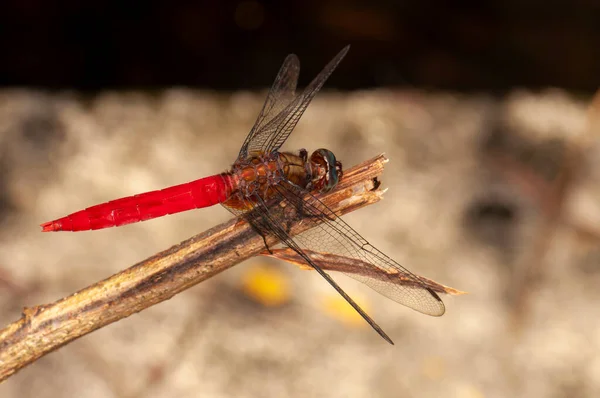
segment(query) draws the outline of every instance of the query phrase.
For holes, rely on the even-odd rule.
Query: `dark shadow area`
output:
[[[417,86],[435,89],[505,91],[514,85],[534,88],[554,86],[591,93],[599,86],[600,54],[600,5],[596,2],[579,0],[574,2],[540,1],[467,2],[451,3],[433,1],[409,2],[386,0],[366,4],[355,1],[265,1],[245,0],[236,2],[194,1],[173,2],[163,1],[131,2],[126,5],[118,1],[88,2],[57,2],[5,0],[0,7],[0,85],[95,90],[106,88],[157,88],[179,85],[227,90],[268,86],[286,54],[296,52],[304,64],[304,76],[313,76],[326,61],[347,44],[352,44],[352,50],[332,83],[340,88],[353,89],[383,86]]]

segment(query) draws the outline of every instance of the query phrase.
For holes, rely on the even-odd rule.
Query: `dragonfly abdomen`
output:
[[[231,175],[222,173],[183,184],[159,190],[148,192],[119,199],[93,206],[58,219],[41,225],[44,232],[55,231],[75,231],[94,230],[133,223],[197,208],[208,207],[225,201],[232,192]]]

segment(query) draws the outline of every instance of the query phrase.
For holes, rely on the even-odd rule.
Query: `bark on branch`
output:
[[[0,381],[4,380],[22,368],[48,353],[84,335],[170,298],[176,294],[197,284],[263,251],[264,245],[263,239],[254,232],[248,224],[234,219],[193,237],[110,277],[53,303],[23,309],[21,318],[0,331]],[[379,185],[377,179],[381,174],[387,160],[383,154],[345,171],[343,178],[334,190],[319,198],[337,214],[344,214],[381,200],[383,192],[377,189]],[[303,232],[302,225],[292,227],[295,233]],[[270,237],[267,244],[274,245],[277,241]]]

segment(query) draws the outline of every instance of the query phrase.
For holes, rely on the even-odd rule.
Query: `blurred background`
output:
[[[359,319],[319,276],[278,261],[257,257],[143,312],[92,333],[37,361],[0,385],[1,397],[440,397],[594,397],[600,395],[600,318],[596,316],[600,293],[600,144],[600,99],[593,97],[600,84],[600,6],[594,1],[417,2],[387,1],[242,1],[54,2],[5,0],[0,7],[0,320],[4,326],[18,319],[22,308],[56,301],[230,218],[228,211],[216,206],[113,229],[76,233],[40,234],[38,224],[108,200],[181,183],[225,170],[233,162],[264,101],[266,93],[287,53],[297,53],[303,65],[299,84],[304,87],[339,50],[349,43],[352,49],[308,109],[284,149],[328,147],[347,168],[382,152],[390,159],[383,178],[384,201],[344,217],[373,244],[414,272],[470,294],[445,298],[447,314],[435,319],[409,310],[344,277],[335,279],[370,313],[397,344],[390,347]]]

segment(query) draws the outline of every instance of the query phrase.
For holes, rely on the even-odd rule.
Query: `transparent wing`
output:
[[[290,101],[290,95],[277,94],[281,91],[289,93],[289,86],[287,91],[283,89],[282,83],[278,83],[283,71],[287,69],[288,58],[293,57],[298,63],[297,72],[299,71],[299,62],[296,56],[288,56],[277,77],[257,122],[246,139],[239,155],[240,158],[246,158],[249,154],[263,152],[268,153],[278,150],[288,138],[309,104],[331,74],[336,68],[349,50],[348,45],[335,56],[305,89],[301,95],[296,96]],[[297,73],[294,82],[294,90],[297,80]]]
[[[240,159],[245,159],[251,151],[249,148],[256,136],[264,127],[293,101],[296,96],[296,89],[300,68],[300,62],[298,58],[295,54],[291,54],[286,57],[268,94],[262,109],[253,127],[245,140],[238,156]]]
[[[422,280],[417,276],[374,247],[317,198],[307,191],[288,182],[283,182],[277,185],[277,190],[288,205],[283,208],[290,207],[294,209],[295,217],[301,218],[303,223],[312,223],[312,228],[294,237],[295,241],[302,247],[318,253],[328,253],[340,256],[357,259],[372,265],[369,269],[365,269],[361,274],[353,273],[345,273],[349,276],[364,283],[379,293],[399,303],[422,313],[433,316],[442,316],[445,311],[444,303],[434,291]],[[281,210],[279,217],[288,220],[291,216],[289,208],[285,216]],[[403,283],[399,283],[399,277],[403,278]]]

